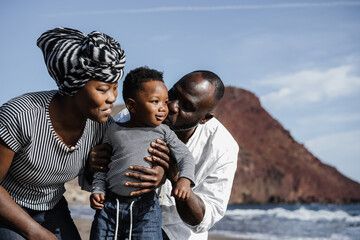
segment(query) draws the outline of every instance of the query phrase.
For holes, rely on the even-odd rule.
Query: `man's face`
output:
[[[197,126],[202,119],[209,113],[215,105],[215,101],[213,95],[215,88],[211,83],[203,79],[201,73],[194,73],[184,78],[183,78],[172,87],[169,92],[169,113],[167,119],[163,122],[169,125],[172,130],[177,131],[187,131],[192,129]]]

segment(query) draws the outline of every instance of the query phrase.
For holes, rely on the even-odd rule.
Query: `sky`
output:
[[[211,70],[219,75],[226,86],[234,86],[251,91],[259,98],[263,107],[290,132],[293,137],[323,162],[336,168],[344,175],[360,183],[360,0],[347,1],[327,0],[308,1],[294,0],[253,0],[249,1],[233,0],[185,0],[179,1],[149,0],[127,1],[113,0],[104,1],[82,0],[42,1],[38,0],[26,1],[15,0],[11,1],[0,1],[0,28],[2,32],[0,39],[0,105],[11,98],[29,92],[56,89],[56,85],[47,72],[40,49],[36,45],[36,40],[45,31],[60,26],[74,28],[87,34],[94,30],[106,33],[119,41],[126,53],[127,60],[125,68],[125,74],[136,67],[147,66],[164,72],[164,79],[168,89],[184,75],[194,70],[203,69]],[[121,93],[116,103],[123,104]]]

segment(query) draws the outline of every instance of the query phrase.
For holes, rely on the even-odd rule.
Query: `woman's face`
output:
[[[94,121],[101,122],[106,122],[112,111],[113,104],[116,100],[117,96],[117,91],[118,83],[107,83],[95,80],[91,80],[86,83],[84,87],[79,90],[74,96],[76,105],[81,115]]]

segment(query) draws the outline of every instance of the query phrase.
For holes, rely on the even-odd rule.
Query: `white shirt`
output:
[[[226,211],[228,202],[231,192],[234,175],[237,167],[237,160],[239,148],[235,140],[227,130],[215,117],[204,124],[199,124],[194,133],[186,144],[195,159],[195,186],[192,191],[202,199],[205,205],[205,212],[203,220],[199,225],[193,226],[188,225],[182,222],[177,212],[174,198],[170,196],[172,187],[170,181],[167,181],[161,188],[159,196],[159,200],[162,210],[162,227],[170,239],[183,240],[181,239],[202,240],[208,238],[208,230],[223,217]],[[115,121],[127,121],[129,118],[126,108],[115,117]]]

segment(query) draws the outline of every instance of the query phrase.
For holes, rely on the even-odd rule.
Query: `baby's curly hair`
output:
[[[143,67],[139,67],[130,71],[126,76],[123,85],[122,95],[125,103],[128,98],[134,98],[137,92],[141,90],[142,90],[142,83],[150,81],[159,81],[164,82],[163,79],[163,73],[158,71],[154,69],[150,69],[149,67],[145,66]]]

